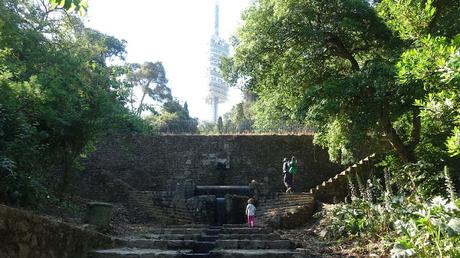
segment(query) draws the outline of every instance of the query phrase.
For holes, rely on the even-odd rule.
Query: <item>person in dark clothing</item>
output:
[[[288,193],[292,192],[293,176],[290,172],[289,174],[289,162],[287,158],[284,158],[282,167],[283,169],[283,180],[284,184],[286,187],[287,188],[286,191]]]
[[[252,180],[249,184],[249,188],[253,195],[253,199],[254,203],[252,203],[256,206],[258,206],[259,202],[259,198],[260,194],[259,184],[256,180]]]

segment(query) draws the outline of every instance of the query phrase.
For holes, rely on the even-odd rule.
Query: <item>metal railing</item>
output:
[[[225,123],[220,126],[216,123],[205,122],[200,124],[198,124],[195,119],[190,121],[183,121],[176,123],[171,123],[159,128],[159,133],[163,135],[240,135],[248,135],[252,134],[256,135],[263,134],[285,134],[308,135],[315,134],[315,129],[301,124],[297,124],[290,122],[282,122],[274,123],[269,126],[266,126],[262,128],[256,126],[250,122],[243,122],[236,124]]]

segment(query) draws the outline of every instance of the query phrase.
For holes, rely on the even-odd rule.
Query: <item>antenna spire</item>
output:
[[[215,30],[214,34],[217,36],[219,36],[219,5],[218,0],[216,0],[215,9]]]

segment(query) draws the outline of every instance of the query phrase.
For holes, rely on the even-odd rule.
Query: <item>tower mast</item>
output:
[[[214,31],[214,35],[218,37],[219,35],[219,9],[218,0],[216,0],[215,5],[215,16]]]
[[[207,98],[207,102],[211,105],[212,119],[213,122],[216,122],[218,117],[218,106],[220,103],[224,103],[227,99],[228,86],[224,81],[220,74],[220,60],[222,56],[228,56],[229,52],[229,46],[219,35],[219,5],[218,0],[216,0],[215,9],[214,33],[211,38],[210,44],[210,48],[209,81],[209,93]]]

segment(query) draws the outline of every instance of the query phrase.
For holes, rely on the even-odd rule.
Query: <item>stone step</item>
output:
[[[306,202],[310,202],[315,198],[301,198],[303,199],[293,200],[275,200],[263,202],[259,203],[258,206],[269,205],[285,204],[294,203]]]
[[[302,197],[309,196],[310,194],[306,192],[302,193],[280,193],[275,197],[280,198],[287,198],[298,197]]]
[[[150,228],[149,233],[154,234],[200,234],[204,233],[206,229],[198,228],[186,228],[180,227],[176,228],[170,227],[172,228],[157,228],[151,229]]]
[[[194,254],[195,253],[209,253],[209,251],[213,249],[217,246],[216,241],[195,241],[193,249]]]
[[[265,201],[267,202],[275,200],[285,201],[294,200],[300,200],[305,199],[312,198],[311,194],[309,194],[309,195],[293,197],[292,196],[280,197],[272,199],[266,199]]]
[[[143,206],[144,210],[160,214],[162,214],[166,216],[179,217],[189,217],[191,216],[189,212],[187,211],[170,210],[170,209],[162,207],[154,206],[150,204],[147,204],[137,203],[141,206]]]
[[[214,236],[218,235],[222,232],[222,228],[209,228],[204,231],[206,235],[209,235]]]
[[[136,237],[138,238],[131,238],[134,239],[140,239],[161,240],[190,240],[207,241],[211,241],[219,239],[219,235],[215,235],[195,234],[142,234],[138,236]]]
[[[229,258],[294,258],[309,257],[307,256],[301,256],[304,255],[300,252],[288,250],[278,249],[271,249],[267,250],[259,249],[215,249],[210,252],[210,257]]]
[[[189,224],[187,225],[175,225],[174,228],[183,228],[181,227],[186,228],[204,228],[202,229],[208,228],[208,225],[204,224]]]
[[[208,258],[210,257],[209,253],[187,253],[183,255],[183,258]]]
[[[289,202],[296,201],[309,200],[313,199],[313,196],[309,196],[300,198],[286,199],[268,199],[264,201],[260,202],[262,203],[266,203],[283,202]]]
[[[217,241],[215,240],[219,239],[220,236],[218,235],[201,235],[196,238],[200,241]]]
[[[193,248],[195,244],[195,240],[174,240],[154,239],[131,239],[125,243],[127,248],[128,247],[132,248],[153,249],[167,249],[171,250],[188,249],[193,249]]]
[[[293,246],[289,240],[258,240],[250,239],[252,240],[246,239],[227,239],[223,240],[217,240],[216,244],[218,249],[289,249]]]
[[[167,212],[153,208],[150,208],[146,207],[141,211],[145,214],[147,214],[151,215],[156,218],[165,221],[169,221],[173,222],[176,221],[192,223],[192,218],[188,215],[177,215],[171,214]]]
[[[245,239],[264,240],[281,240],[279,235],[274,233],[267,233],[263,234],[254,233],[250,234],[220,234],[220,239],[226,240],[227,239]]]
[[[307,206],[310,207],[315,204],[311,203],[310,204],[300,205],[287,206],[273,207],[268,207],[261,209],[257,211],[256,212],[256,219],[258,214],[270,213],[271,212],[281,211],[293,209],[299,208]]]
[[[280,202],[297,201],[312,198],[311,196],[307,196],[305,197],[288,198],[280,198],[270,199],[262,200],[258,203],[263,203]]]
[[[224,224],[223,223],[222,228],[239,228],[244,227],[247,225],[245,224]]]
[[[144,200],[134,199],[133,201],[139,204],[152,207],[159,208],[159,209],[172,211],[181,212],[187,213],[189,211],[184,207],[177,207],[160,204],[158,204],[154,203],[149,200]]]
[[[309,200],[295,202],[291,202],[281,203],[283,202],[277,203],[268,203],[263,205],[259,205],[259,207],[255,207],[259,210],[262,208],[267,207],[283,207],[288,206],[303,205],[313,203],[313,199]]]
[[[299,204],[311,203],[315,200],[313,198],[311,199],[302,200],[290,201],[283,201],[269,202],[261,204],[258,206],[255,207],[257,208],[267,206],[287,206]]]
[[[243,228],[226,228],[222,229],[222,234],[265,234],[272,233],[273,230],[266,228],[261,228],[257,227],[253,228],[245,227],[241,227]]]
[[[193,233],[195,234],[141,234],[137,237],[144,239],[149,239],[168,240],[193,240],[198,239],[198,237],[202,234]]]
[[[190,217],[190,215],[188,211],[184,206],[184,208],[176,207],[166,207],[163,205],[154,203],[151,198],[144,198],[130,195],[129,198],[131,202],[137,204],[137,206],[143,206],[144,210],[157,214],[157,216],[164,214],[169,217]]]
[[[314,204],[314,202],[305,202],[301,203],[293,203],[282,205],[267,205],[261,206],[257,208],[256,213],[269,209],[282,208],[290,207],[305,206],[309,206]]]
[[[127,248],[115,248],[117,249],[98,250],[92,251],[88,253],[88,258],[145,258],[153,258],[157,257],[166,258],[182,258],[184,254],[191,252],[193,250],[171,250],[149,249]]]

